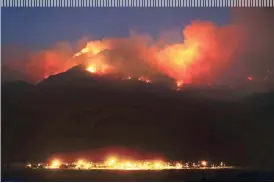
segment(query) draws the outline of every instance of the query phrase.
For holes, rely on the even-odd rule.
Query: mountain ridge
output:
[[[207,159],[226,162],[235,165],[272,168],[274,148],[272,141],[273,137],[272,133],[274,117],[272,111],[273,102],[265,103],[274,93],[251,95],[238,98],[240,100],[218,100],[224,98],[226,89],[222,88],[214,92],[214,88],[205,89],[197,87],[193,89],[179,91],[165,87],[140,82],[136,80],[137,84],[133,81],[109,80],[103,81],[101,77],[97,77],[85,71],[75,70],[53,76],[36,85],[30,85],[20,82],[2,84],[2,129],[3,161],[16,161],[39,160],[44,159],[58,152],[64,153],[111,146],[134,147],[163,153],[171,159]],[[76,82],[86,77],[89,78],[80,85]],[[67,80],[64,86],[55,84]],[[89,85],[93,81],[97,81],[97,84]],[[258,157],[259,152],[264,155]],[[265,96],[257,98],[258,95]],[[117,87],[118,83],[122,86]]]

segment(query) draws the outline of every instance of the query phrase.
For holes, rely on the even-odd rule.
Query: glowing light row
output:
[[[138,161],[124,160],[120,160],[116,157],[109,157],[102,163],[95,163],[81,159],[71,164],[63,163],[61,160],[57,159],[52,160],[49,164],[44,167],[44,168],[49,169],[60,169],[64,167],[62,166],[66,166],[66,168],[73,169],[83,169],[87,170],[92,169],[103,169],[124,170],[153,170],[174,169],[180,169],[187,168],[191,167],[187,164],[189,163],[184,164],[180,162],[175,163],[173,164],[159,160],[153,161]],[[205,168],[209,166],[208,162],[204,160],[197,164],[193,163],[193,167],[196,168]],[[220,166],[211,166],[212,168],[217,167],[225,167],[224,163],[221,162]],[[27,167],[29,168],[33,168],[31,164],[28,164]]]

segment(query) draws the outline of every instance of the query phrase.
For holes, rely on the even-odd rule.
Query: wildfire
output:
[[[90,162],[82,160],[78,160],[76,164],[76,167],[74,168],[81,169],[90,169],[92,166],[92,162]]]
[[[86,69],[86,70],[92,73],[96,73],[96,68],[92,66],[91,66]]]
[[[105,74],[109,72],[110,72],[110,67],[108,65],[101,63],[96,63],[98,64],[92,63],[94,64],[89,64],[86,69],[86,71],[90,72],[91,73],[101,74]]]
[[[197,82],[209,82],[217,77],[217,76],[227,64],[228,60],[231,56],[238,45],[235,38],[235,30],[228,26],[219,27],[210,22],[194,21],[191,24],[187,25],[183,31],[184,37],[184,41],[176,43],[158,45],[159,40],[148,39],[142,35],[131,35],[127,38],[106,38],[99,40],[88,41],[83,49],[76,53],[72,53],[72,49],[67,49],[59,48],[42,51],[34,55],[30,62],[25,68],[29,69],[25,71],[33,75],[38,79],[46,78],[53,74],[64,72],[77,65],[86,64],[85,70],[94,74],[106,74],[110,72],[118,73],[123,75],[136,76],[140,76],[139,80],[147,83],[151,83],[151,79],[146,76],[159,72],[163,75],[173,78],[177,83],[177,87],[181,87],[182,83],[187,84]],[[224,45],[222,40],[226,40]],[[41,60],[41,62],[37,63],[37,60]]]
[[[204,160],[197,164],[193,163],[190,163],[194,166],[190,166],[189,163],[175,162],[176,163],[167,162],[160,160],[143,161],[137,160],[128,160],[120,159],[117,157],[113,156],[109,156],[103,163],[96,163],[84,160],[85,159],[80,159],[77,161],[71,164],[67,163],[64,163],[57,159],[54,159],[50,164],[50,165],[45,167],[45,168],[52,169],[58,169],[62,168],[75,169],[79,170],[80,169],[86,170],[101,169],[123,170],[160,170],[169,169],[200,168],[228,168],[222,161],[219,166],[215,166],[215,164],[210,164],[206,161]],[[39,163],[38,165],[28,163],[26,166],[28,168],[34,168],[34,169],[38,168],[42,166],[43,165]],[[61,165],[66,165],[64,166]]]
[[[154,161],[153,167],[156,169],[163,169],[165,167],[163,163],[160,161],[156,161],[155,163]]]
[[[118,160],[116,157],[112,157],[108,159],[107,160],[105,163],[106,166],[112,169],[132,170],[150,169],[164,169],[168,168],[167,163],[163,163],[162,161],[144,161],[146,162],[138,161],[132,161],[128,160],[126,161],[122,160]]]
[[[180,80],[176,82],[177,88],[179,88],[183,85],[183,81],[180,81]]]
[[[112,165],[113,167],[116,163],[117,162],[116,157],[111,157],[106,160],[106,164],[111,167]]]
[[[178,92],[181,88],[183,86],[184,82],[180,80],[179,80],[177,81],[176,82],[177,90]]]
[[[84,48],[80,51],[75,54],[74,55],[73,57],[81,56],[82,55],[86,53],[87,53],[93,56],[104,50],[108,48],[108,45],[100,41],[91,41],[87,43],[85,48]]]
[[[57,159],[56,159],[54,160],[53,160],[49,166],[50,169],[56,169],[60,168],[61,164],[61,161]]]

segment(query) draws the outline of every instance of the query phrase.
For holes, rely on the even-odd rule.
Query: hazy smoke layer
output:
[[[257,85],[253,86],[261,89],[274,89],[273,87],[274,77],[274,54],[273,50],[274,42],[274,26],[272,22],[274,17],[274,13],[273,8],[236,8],[232,9],[231,16],[232,22],[236,25],[238,30],[242,33],[242,37],[240,39],[241,46],[241,50],[237,53],[237,57],[235,59],[235,63],[233,68],[234,72],[234,80],[242,76],[248,76],[252,77],[252,81]]]
[[[159,40],[153,40],[149,35],[140,35],[132,33],[128,38],[107,38],[100,40],[82,40],[76,47],[67,43],[59,43],[50,49],[38,51],[33,51],[27,50],[23,47],[5,47],[2,51],[2,74],[3,80],[8,80],[21,79],[33,82],[38,82],[52,74],[63,72],[78,64],[84,64],[94,72],[115,72],[120,73],[126,76],[142,76],[151,77],[160,73],[175,79],[184,83],[221,84],[227,85],[249,83],[257,83],[260,88],[264,88],[274,81],[271,77],[273,70],[273,63],[274,53],[272,49],[274,40],[273,36],[274,28],[270,21],[274,18],[272,9],[258,8],[254,9],[232,9],[231,14],[231,24],[223,26],[217,26],[211,22],[193,21],[190,25],[186,26],[182,33],[164,32]],[[184,34],[184,40],[173,41],[181,34]]]

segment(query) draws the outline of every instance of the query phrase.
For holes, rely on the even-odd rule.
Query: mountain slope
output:
[[[259,167],[263,166],[272,167],[273,160],[272,155],[274,147],[271,140],[273,136],[271,132],[274,115],[269,111],[264,109],[259,100],[255,103],[214,100],[200,94],[212,91],[221,95],[227,90],[209,90],[196,89],[197,94],[193,96],[194,89],[187,91],[177,92],[161,85],[146,84],[138,81],[126,81],[116,80],[111,77],[104,78],[91,76],[89,72],[84,72],[79,68],[75,68],[67,72],[48,78],[36,86],[26,85],[29,90],[20,90],[22,83],[6,84],[2,85],[2,142],[4,161],[44,159],[58,152],[71,152],[110,146],[137,147],[147,151],[151,150],[162,153],[172,159],[200,159],[223,160],[232,164]]]

